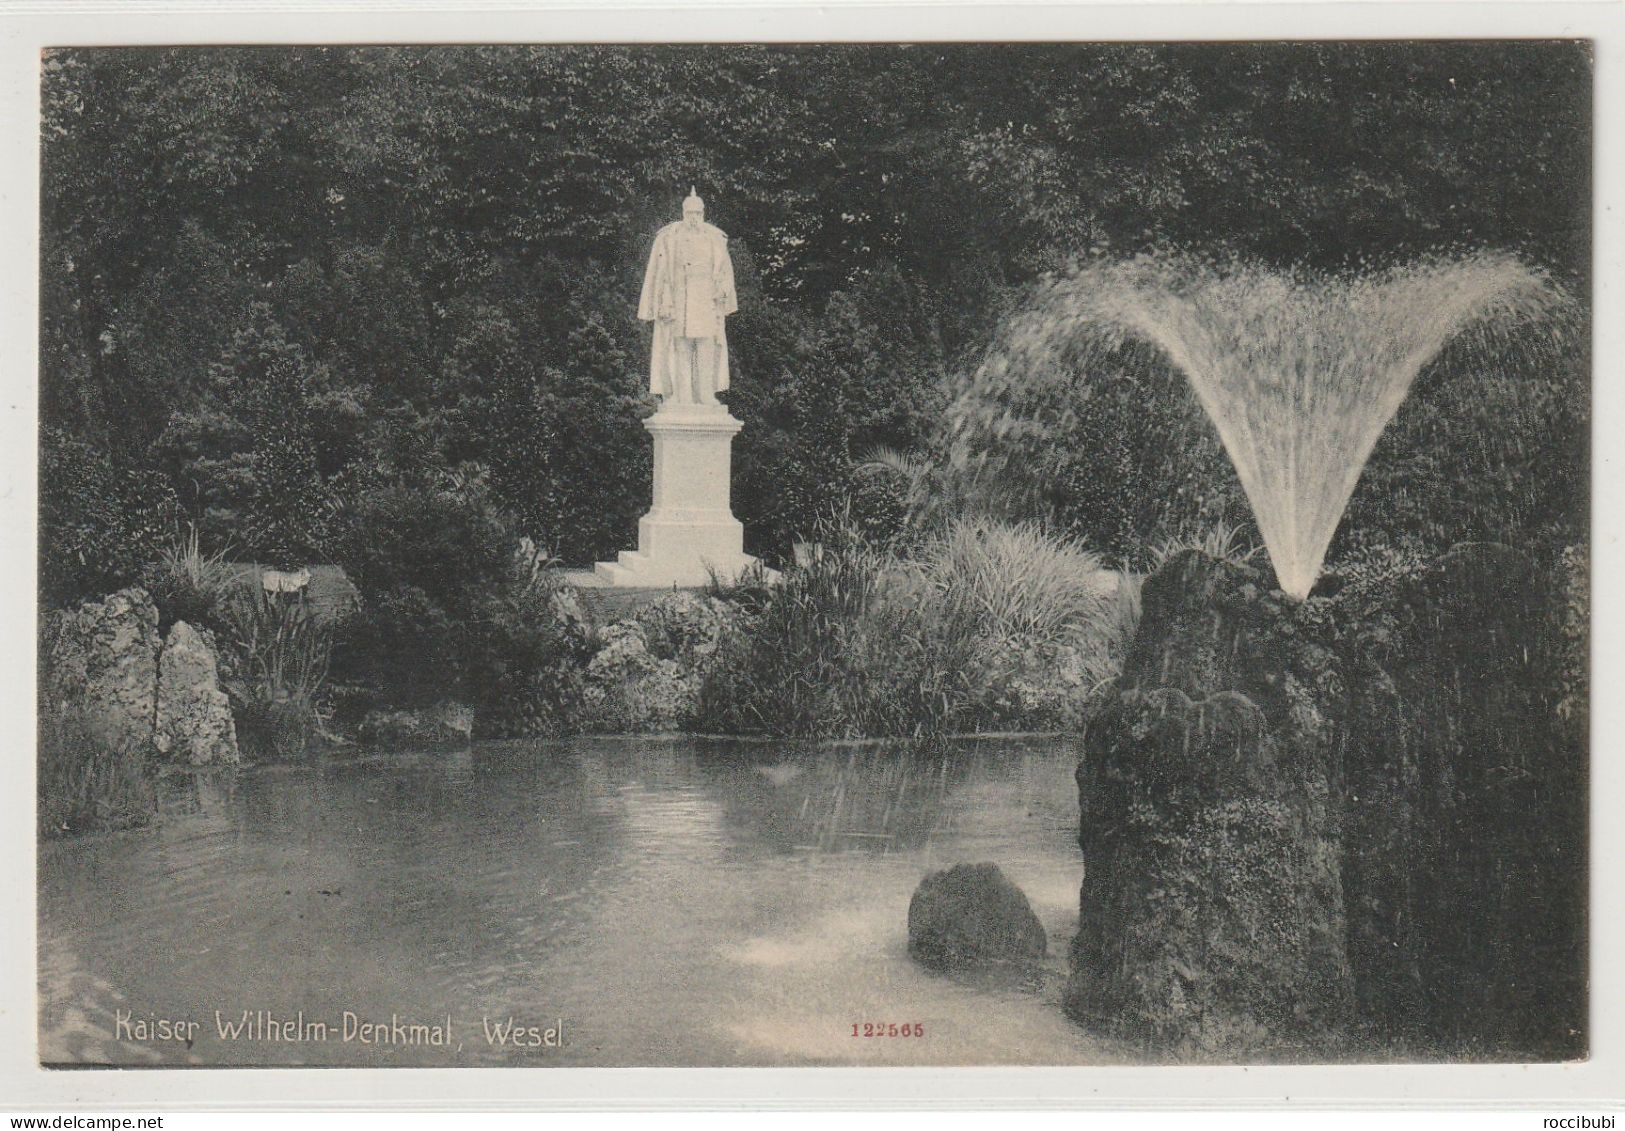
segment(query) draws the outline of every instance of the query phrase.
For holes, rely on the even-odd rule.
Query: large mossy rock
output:
[[[1537,569],[1527,554],[1507,546],[1477,544],[1457,547],[1443,557],[1351,580],[1330,601],[1330,616],[1339,629],[1348,687],[1342,756],[1345,782],[1344,879],[1349,921],[1349,946],[1360,1010],[1376,1032],[1424,1053],[1541,1059],[1583,1055],[1585,1050],[1586,794],[1584,555],[1570,552],[1561,563]]]
[[[1065,1008],[1089,1026],[1169,1054],[1207,1060],[1310,1056],[1334,1045],[1346,1028],[1351,1006],[1332,771],[1335,728],[1320,704],[1340,701],[1333,654],[1305,630],[1303,608],[1273,589],[1256,570],[1189,552],[1176,556],[1143,584],[1141,621],[1121,678],[1088,720],[1078,774],[1085,873]]]
[[[45,659],[41,695],[52,711],[78,716],[96,739],[118,749],[149,749],[153,740],[159,647],[158,611],[143,588],[129,588],[81,605],[75,610],[49,615],[45,628]]]
[[[993,863],[962,864],[928,875],[915,890],[908,911],[908,947],[910,955],[925,965],[942,969],[952,969],[981,963],[1023,961],[1042,958],[1047,949],[1046,933],[1024,894]]]

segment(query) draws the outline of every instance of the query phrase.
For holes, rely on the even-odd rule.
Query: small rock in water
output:
[[[993,863],[963,864],[927,876],[915,891],[908,912],[909,955],[927,966],[954,967],[980,963],[1041,958],[1046,953],[1047,939],[1042,926],[1024,894]]]

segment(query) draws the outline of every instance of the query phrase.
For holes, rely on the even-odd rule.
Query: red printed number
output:
[[[894,1037],[921,1037],[925,1036],[923,1023],[853,1023],[851,1036],[855,1038]]]

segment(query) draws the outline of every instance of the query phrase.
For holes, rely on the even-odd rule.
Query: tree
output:
[[[41,413],[57,431],[166,472],[188,507],[201,500],[174,428],[189,418],[198,458],[219,460],[217,492],[246,491],[248,440],[232,438],[214,368],[243,334],[274,325],[309,377],[305,419],[264,474],[326,482],[354,461],[480,462],[491,468],[493,497],[560,554],[584,562],[621,544],[638,509],[647,441],[635,424],[646,338],[631,313],[649,240],[693,183],[732,242],[744,302],[730,325],[740,436],[735,491],[753,543],[780,553],[872,444],[923,451],[944,399],[939,376],[971,371],[1036,279],[1076,258],[1174,246],[1287,264],[1348,265],[1456,243],[1512,246],[1585,290],[1589,251],[1590,51],[1581,43],[1437,43],[435,47],[68,49],[48,54],[42,74]],[[1094,425],[1106,442],[1053,478],[1091,511],[1111,490],[1144,509],[1147,479],[1119,425],[1128,402],[1106,399]],[[259,542],[236,495],[219,530],[240,545]]]

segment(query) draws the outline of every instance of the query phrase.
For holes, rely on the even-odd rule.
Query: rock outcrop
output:
[[[1334,729],[1320,705],[1340,698],[1332,654],[1306,631],[1302,607],[1274,590],[1256,570],[1189,552],[1176,556],[1143,584],[1141,621],[1121,678],[1088,721],[1078,773],[1085,875],[1065,1008],[1089,1026],[1172,1053],[1199,1059],[1246,1059],[1297,1054],[1343,1031],[1351,1003],[1332,773]]]
[[[234,764],[240,760],[233,717],[228,697],[220,687],[216,644],[208,629],[196,629],[184,621],[177,621],[170,629],[159,657],[153,742],[160,755],[193,765]]]
[[[69,612],[52,614],[47,621],[43,697],[54,710],[77,714],[92,734],[113,747],[149,749],[153,741],[159,652],[158,612],[144,589],[131,587],[114,593],[100,601],[88,602]]]
[[[676,730],[695,714],[703,681],[724,637],[737,621],[737,611],[723,600],[679,590],[639,610],[631,619],[610,625],[599,632],[600,647],[587,666],[584,702],[590,729],[613,731]]]
[[[42,710],[77,719],[95,739],[117,749],[138,750],[190,765],[233,764],[240,760],[230,703],[220,684],[219,655],[212,634],[180,620],[171,626],[167,640],[160,640],[158,611],[144,589],[130,587],[70,611],[49,613],[45,619],[41,694]]]
[[[908,911],[908,947],[911,957],[932,968],[950,969],[982,963],[1028,961],[1043,958],[1047,948],[1046,933],[1026,897],[993,863],[962,864],[926,876],[914,893]]]

